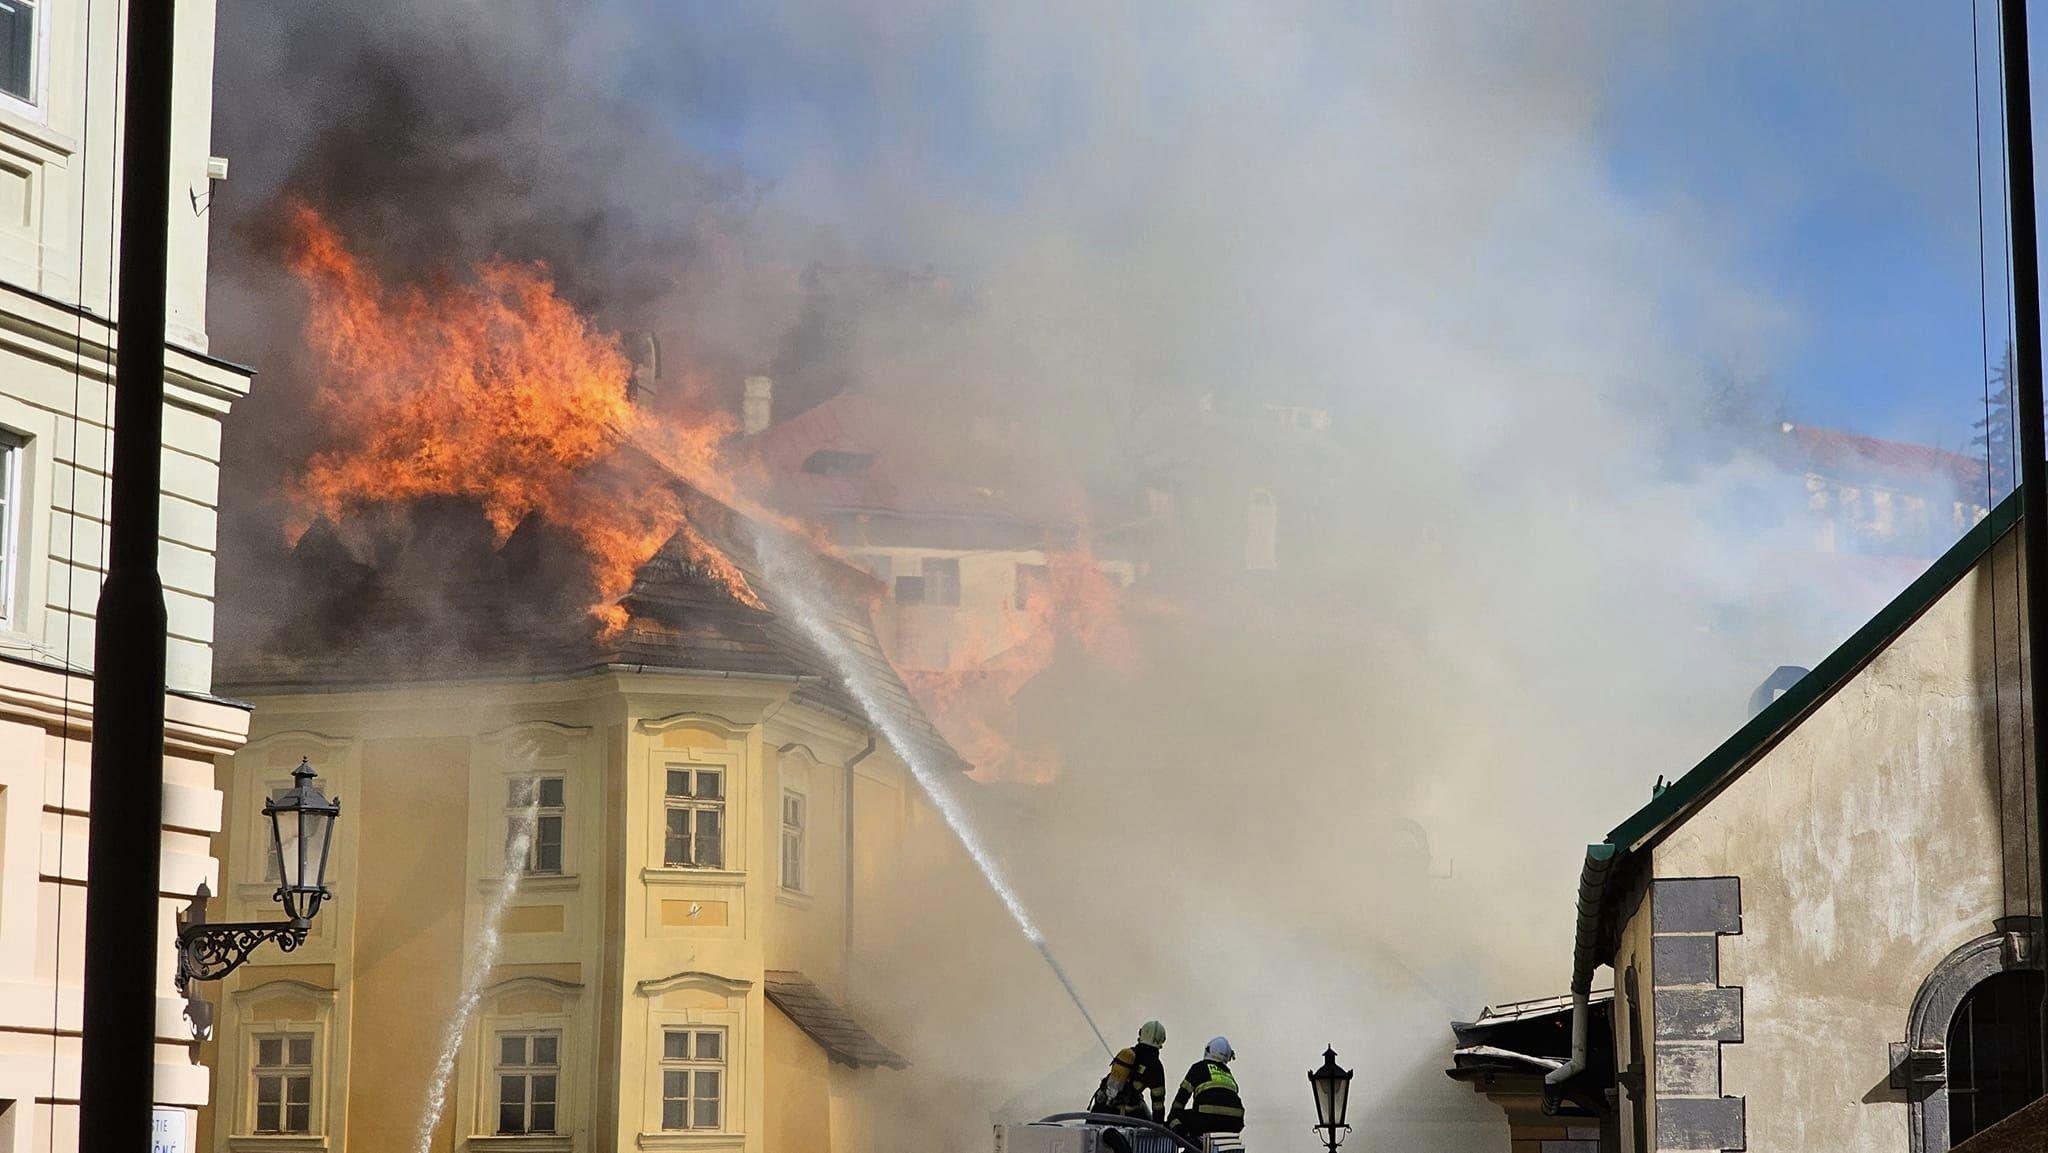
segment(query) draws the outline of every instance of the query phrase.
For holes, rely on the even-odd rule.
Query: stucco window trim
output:
[[[217,1115],[233,1118],[233,1128],[226,1138],[231,1145],[247,1142],[247,1148],[290,1151],[325,1147],[333,1125],[329,1107],[344,1090],[335,1081],[337,1074],[334,1031],[339,992],[287,977],[227,992],[233,1007],[233,1036],[220,1038],[219,1053],[232,1063],[215,1071],[220,1098],[216,1103]],[[314,1044],[308,1133],[255,1133],[255,1102],[252,1089],[255,1061],[254,1043],[259,1034],[309,1034]],[[258,1015],[267,1006],[295,1004],[305,1009],[306,1016]]]
[[[468,1130],[463,1140],[474,1147],[537,1152],[569,1149],[583,1125],[579,1097],[571,1090],[585,1078],[586,1054],[578,1024],[581,985],[544,977],[522,976],[490,984],[479,997],[480,1012],[464,1043],[471,1053],[479,1054],[470,1077],[467,1118],[457,1118],[458,1131]],[[496,1072],[497,1037],[503,1033],[553,1032],[558,1037],[555,1132],[539,1134],[502,1134],[495,1131],[498,1107]],[[559,1011],[505,1011],[504,998],[524,992],[541,992],[561,998]]]
[[[226,1137],[226,1147],[234,1153],[321,1153],[328,1148],[329,1140],[325,1134],[298,1135],[294,1134],[236,1134]]]
[[[581,875],[574,873],[521,873],[517,879],[516,890],[520,893],[555,892],[572,892],[581,888]],[[503,887],[506,878],[501,873],[477,878],[476,892],[486,895],[493,895]]]
[[[569,1153],[575,1143],[571,1134],[540,1134],[512,1135],[488,1134],[484,1135],[473,1135],[465,1139],[468,1146],[474,1149],[495,1151],[499,1153]]]
[[[686,867],[660,867],[648,866],[643,868],[641,876],[644,882],[654,885],[684,885],[699,884],[738,888],[744,886],[748,875],[745,870],[717,869]]]
[[[1923,981],[1910,1011],[1905,1041],[1890,1045],[1891,1085],[1908,1093],[1910,1153],[1945,1153],[1950,1147],[1946,1047],[1948,1030],[1965,996],[1981,982],[2006,971],[2044,968],[2040,954],[2041,920],[2033,917],[2015,917],[1996,920],[1993,931],[1973,939],[1952,951]]]
[[[736,1150],[744,1148],[747,1135],[738,1131],[700,1132],[643,1131],[636,1134],[636,1143],[639,1148],[647,1150]]]

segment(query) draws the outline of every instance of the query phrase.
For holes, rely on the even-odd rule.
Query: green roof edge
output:
[[[1672,820],[1745,767],[1830,696],[1963,577],[2020,520],[2020,491],[2017,487],[1919,577],[1802,678],[1661,793],[1610,832],[1605,843],[1630,853]]]

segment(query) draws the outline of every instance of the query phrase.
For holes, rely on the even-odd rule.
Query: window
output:
[[[781,840],[782,852],[781,883],[783,888],[796,891],[804,891],[806,799],[802,794],[792,791],[784,791],[782,802],[782,831]]]
[[[895,599],[898,603],[911,604],[925,603],[927,598],[926,580],[921,576],[899,575],[894,580]]]
[[[557,1132],[557,1095],[560,1065],[559,1056],[560,1034],[555,1032],[510,1032],[498,1034],[498,1113],[497,1134],[549,1134]]]
[[[960,602],[960,570],[958,558],[927,557],[922,560],[921,568],[924,588],[924,603],[942,605],[957,606]]]
[[[2040,1082],[2040,1013],[2043,977],[2040,971],[2015,969],[1997,973],[1975,986],[1963,998],[1948,1029],[1946,1051],[1951,1146],[1958,1144],[2021,1109],[2036,1097]]]
[[[670,767],[666,773],[665,799],[666,814],[664,865],[669,867],[723,868],[723,820],[724,814],[723,769],[696,767]]]
[[[0,0],[0,92],[31,105],[39,104],[38,58],[40,54],[39,21],[41,0]]]
[[[668,1028],[663,1030],[662,1081],[662,1129],[667,1130],[716,1130],[721,1128],[723,1079],[725,1054],[723,1029]]]
[[[506,850],[508,867],[519,868],[530,874],[560,874],[563,870],[563,821],[565,809],[565,781],[559,776],[509,778],[506,823]],[[529,809],[534,813],[533,832],[522,863],[517,859],[519,843]]]
[[[254,1129],[258,1134],[305,1134],[311,1132],[311,1099],[313,1072],[313,1037],[309,1034],[280,1034],[255,1037],[256,1057],[253,1066],[255,1113]]]
[[[21,465],[26,443],[19,437],[0,429],[0,621],[13,622],[15,618],[15,587],[21,565],[19,541]],[[0,0],[1,11],[8,0]]]

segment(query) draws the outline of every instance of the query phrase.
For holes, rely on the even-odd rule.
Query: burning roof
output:
[[[660,471],[643,456],[650,482],[673,487],[700,536],[672,538],[634,572],[617,628],[589,613],[593,576],[573,533],[532,513],[500,544],[481,504],[461,497],[436,497],[340,523],[320,519],[301,536],[289,557],[289,617],[245,651],[223,652],[218,679],[226,691],[249,694],[295,690],[366,688],[451,680],[527,679],[617,668],[798,679],[797,699],[872,724],[823,653],[784,617],[748,540],[766,528]],[[862,667],[867,680],[931,763],[960,770],[969,767],[932,725],[881,651],[867,608],[880,589],[868,575],[808,549],[813,570],[831,585],[832,627]],[[750,602],[698,559],[706,538],[764,594]]]

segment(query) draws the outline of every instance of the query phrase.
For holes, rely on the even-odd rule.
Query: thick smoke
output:
[[[215,347],[262,369],[259,392],[230,422],[228,504],[223,569],[238,604],[270,607],[281,480],[310,450],[296,291],[278,270],[281,205],[301,196],[397,274],[428,276],[488,255],[547,261],[567,294],[609,329],[660,332],[674,388],[729,403],[744,374],[773,374],[784,412],[851,385],[909,400],[934,419],[996,418],[1044,469],[1071,469],[1102,494],[1098,531],[1133,518],[1158,475],[1184,478],[1179,526],[1196,554],[1155,574],[1162,611],[1139,614],[1135,672],[1066,659],[1019,707],[1068,764],[1057,785],[979,799],[1054,944],[1114,1035],[1162,1017],[1175,1075],[1213,1032],[1234,1039],[1260,1146],[1293,1140],[1309,1109],[1303,1075],[1329,1041],[1360,1070],[1353,1110],[1400,1128],[1406,1148],[1461,1147],[1499,1114],[1443,1077],[1450,1017],[1564,987],[1577,852],[1739,722],[1746,693],[1776,663],[1809,663],[1883,592],[1882,582],[1816,610],[1778,559],[1797,552],[1785,485],[1752,438],[1774,413],[1765,380],[1796,319],[1724,261],[1722,228],[1691,206],[1630,195],[1605,170],[1598,143],[1620,41],[1667,36],[1660,22],[1585,6],[1267,3],[1156,6],[784,3],[752,12],[646,2],[226,1],[216,146],[235,166],[216,203]],[[1016,963],[986,908],[950,923],[938,905],[876,912],[953,949],[954,983],[895,975],[920,1022],[929,1085],[971,1084],[970,1139],[992,1103],[1078,1107],[1100,1073],[1079,1020],[1063,1021],[1051,978]],[[1277,571],[1243,572],[1242,497],[1259,487],[1278,501]],[[1274,436],[1275,406],[1327,412],[1328,427]],[[958,1103],[922,1102],[918,1113],[958,1120]]]

